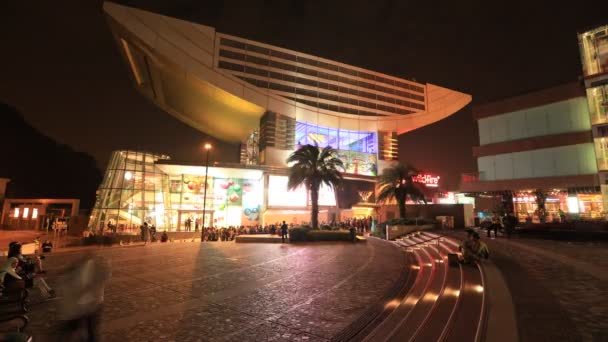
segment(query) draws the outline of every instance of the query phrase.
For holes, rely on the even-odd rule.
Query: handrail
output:
[[[438,240],[442,238],[448,236],[445,234],[440,234],[439,236],[435,237],[419,242],[416,243],[408,246],[406,247],[412,247],[425,243],[430,242],[428,241]]]

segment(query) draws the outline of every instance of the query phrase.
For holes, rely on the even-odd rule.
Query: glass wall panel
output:
[[[115,170],[113,173],[111,183],[109,187],[112,188],[120,188],[122,187],[122,183],[125,176],[125,171],[123,170]]]
[[[108,193],[107,199],[105,205],[108,208],[118,208],[120,203],[121,189],[110,189]]]
[[[144,186],[145,190],[154,190],[157,188],[161,189],[160,188],[160,174],[158,178],[156,178],[154,173],[145,173],[144,176]]]
[[[339,130],[338,134],[339,138],[338,144],[336,145],[338,149],[343,150],[348,150],[349,146],[348,145],[349,132],[344,130]]]
[[[127,208],[132,207],[133,197],[133,191],[128,189],[124,189],[126,190],[122,190],[120,205],[121,208]]]

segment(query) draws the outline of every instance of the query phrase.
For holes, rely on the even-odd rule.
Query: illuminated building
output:
[[[290,218],[307,208],[306,193],[288,194],[285,189],[286,159],[299,145],[316,143],[320,147],[333,146],[345,164],[348,180],[371,183],[373,188],[374,177],[386,166],[398,159],[397,135],[435,122],[455,113],[472,101],[469,95],[431,84],[425,84],[218,32],[211,27],[105,1],[104,10],[119,50],[129,68],[136,90],[171,115],[197,129],[225,141],[241,143],[241,164],[209,168],[214,179],[257,179],[262,197],[259,204],[260,220],[265,216]],[[170,185],[172,176],[202,177],[200,166],[171,165],[163,156],[149,156],[156,160],[153,173],[167,177]],[[156,203],[163,203],[164,211],[169,209],[167,198],[150,198],[156,209],[137,209],[140,218],[160,216]],[[166,222],[178,222],[186,214],[182,195],[177,217],[163,218]],[[130,159],[131,153],[122,151],[112,157]],[[102,192],[99,207],[103,209],[109,195]],[[274,202],[274,190],[289,197]],[[240,217],[230,204],[225,209],[233,211],[225,217]],[[120,218],[120,209],[112,207],[111,217]],[[336,196],[326,208],[336,207]],[[369,191],[369,187],[357,185],[363,193]],[[173,193],[166,192],[174,206]],[[122,207],[112,198],[111,205]],[[98,222],[109,222],[105,217]],[[203,210],[198,203],[193,206]],[[141,210],[151,212],[142,215]],[[220,217],[216,213],[213,222]]]
[[[578,214],[588,217],[600,217],[604,209],[599,187],[595,148],[591,130],[590,114],[583,85],[577,82],[538,91],[495,102],[477,106],[473,111],[473,115],[478,124],[480,145],[473,148],[473,154],[477,158],[478,174],[463,175],[460,191],[481,195],[500,196],[507,201],[512,200],[515,211],[523,222],[529,215],[535,221],[540,220],[535,213],[537,206],[534,191],[540,189],[547,195],[546,206],[549,221],[559,219],[560,208],[564,213]],[[493,211],[497,203],[488,203],[486,207],[478,205],[479,210]]]
[[[474,148],[473,155],[477,157],[479,174],[462,176],[461,191],[481,194],[502,194],[503,199],[512,197],[515,210],[521,219],[534,215],[537,205],[533,191],[539,189],[547,194],[546,206],[550,220],[559,216],[559,210],[591,218],[604,217],[608,201],[608,114],[608,24],[579,33],[578,37],[583,73],[584,84],[574,83],[539,91],[474,108],[474,116],[479,126],[480,146]]]
[[[603,198],[604,208],[608,208],[608,93],[608,25],[604,25],[578,34],[578,37],[583,71],[584,81],[590,114],[591,118],[592,130],[599,173],[599,179]]]

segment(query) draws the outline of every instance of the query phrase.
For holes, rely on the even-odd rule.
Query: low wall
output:
[[[465,205],[461,204],[408,204],[406,207],[406,218],[412,218],[421,217],[434,219],[439,216],[450,216],[454,217],[454,228],[465,228]],[[385,205],[380,208],[381,214],[381,222],[394,218],[399,217],[398,209],[396,205]]]

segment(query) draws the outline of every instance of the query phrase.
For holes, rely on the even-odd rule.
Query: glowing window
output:
[[[28,218],[29,210],[30,209],[26,207],[25,209],[24,207],[23,214],[23,218]]]
[[[32,213],[32,219],[37,219],[38,215],[38,208],[33,208]]]
[[[18,218],[20,213],[20,209],[19,208],[15,208],[14,211],[14,218]]]

